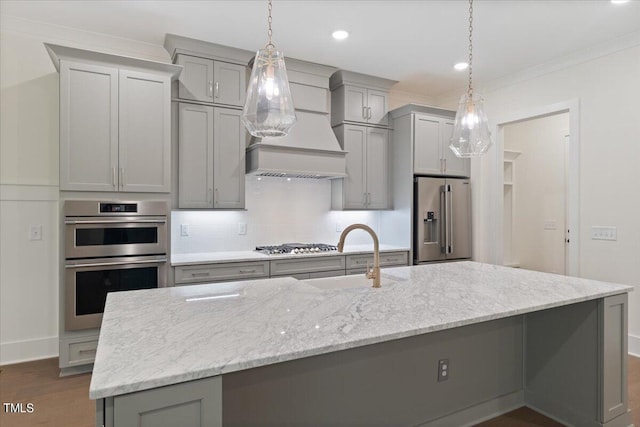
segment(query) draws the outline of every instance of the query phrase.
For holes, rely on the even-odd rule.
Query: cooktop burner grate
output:
[[[318,243],[302,244],[304,243],[287,243],[280,245],[275,245],[257,246],[255,250],[269,255],[278,254],[311,254],[315,253],[337,251],[337,246],[328,244]]]

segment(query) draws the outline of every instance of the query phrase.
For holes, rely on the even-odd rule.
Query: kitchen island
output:
[[[382,273],[383,288],[353,287],[342,289],[319,286],[313,281],[282,278],[113,293],[108,294],[89,396],[97,401],[97,424],[106,426],[153,425],[209,426],[308,425],[467,425],[526,404],[571,425],[616,427],[631,425],[626,393],[627,294],[632,287],[471,262],[389,268]]]

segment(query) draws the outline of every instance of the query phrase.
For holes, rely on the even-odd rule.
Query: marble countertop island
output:
[[[629,292],[633,287],[590,280],[471,262],[450,263],[383,269],[383,287],[379,289],[367,287],[340,289],[318,289],[306,281],[283,278],[109,293],[107,299],[90,389],[90,398],[98,399],[346,349],[467,325]]]

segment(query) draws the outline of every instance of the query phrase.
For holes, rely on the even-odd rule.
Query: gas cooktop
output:
[[[337,251],[337,246],[328,244],[318,243],[305,244],[299,243],[287,243],[281,245],[257,246],[255,250],[269,255],[280,254],[311,254],[323,252]]]

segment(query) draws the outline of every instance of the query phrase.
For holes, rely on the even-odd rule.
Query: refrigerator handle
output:
[[[446,185],[440,186],[440,215],[441,215],[439,231],[440,232],[439,241],[441,244],[441,253],[447,254],[448,243],[447,222],[447,210]]]
[[[447,222],[448,235],[447,244],[447,254],[451,254],[453,250],[453,237],[452,233],[453,233],[452,229],[453,215],[453,205],[451,185],[447,185],[447,193],[449,201],[449,205],[447,208],[447,213],[448,217],[446,222]]]

